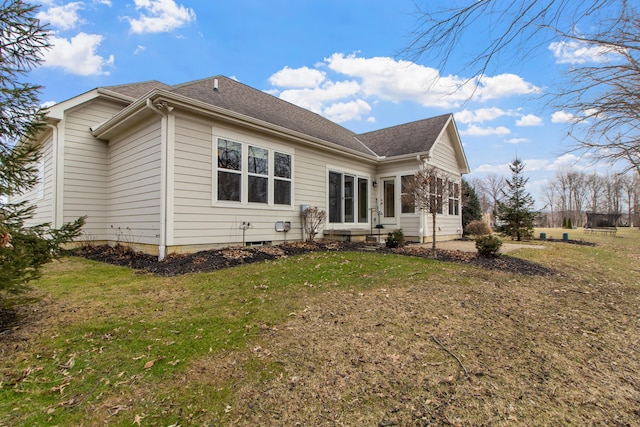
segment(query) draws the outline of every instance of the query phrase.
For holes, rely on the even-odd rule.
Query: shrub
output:
[[[303,227],[306,234],[306,241],[310,242],[314,241],[315,237],[320,231],[324,225],[326,217],[326,212],[318,207],[311,207],[303,211],[302,216]]]
[[[502,241],[495,236],[491,235],[483,236],[477,238],[475,244],[477,250],[480,255],[487,257],[495,257],[499,256],[499,251],[502,245]]]
[[[476,221],[472,221],[465,227],[464,232],[465,235],[478,236],[483,236],[491,234],[491,230],[489,226],[486,222],[477,220]]]
[[[402,229],[401,229],[388,233],[386,240],[386,247],[389,248],[396,248],[403,245],[404,241],[404,235]]]

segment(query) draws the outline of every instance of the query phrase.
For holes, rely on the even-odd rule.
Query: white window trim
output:
[[[347,226],[352,227],[367,227],[371,224],[372,216],[371,210],[372,206],[371,200],[372,190],[371,186],[373,181],[370,175],[356,171],[346,171],[344,167],[331,166],[329,164],[326,168],[325,179],[326,198],[325,203],[327,210],[326,224],[325,228],[330,229],[337,227],[343,227]],[[344,177],[346,175],[354,177],[354,222],[344,222],[344,193],[341,197],[341,204],[342,222],[329,222],[329,212],[330,200],[328,184],[329,184],[329,175],[331,172],[340,174]],[[367,188],[367,199],[368,203],[367,216],[367,222],[358,222],[358,214],[359,190],[358,179],[366,179],[368,183]],[[342,183],[344,187],[344,179]]]
[[[295,178],[294,173],[295,157],[293,152],[280,148],[274,148],[254,142],[244,142],[233,137],[214,134],[212,141],[212,206],[245,209],[255,209],[264,208],[279,210],[293,210],[295,197],[294,190],[294,186]],[[240,201],[218,200],[218,141],[221,139],[239,143],[241,146],[241,170],[236,172],[241,175]],[[258,176],[263,177],[264,175],[249,173],[248,162],[248,158],[249,146],[267,150],[268,154],[268,198],[267,203],[253,202],[248,202],[248,186],[249,176]],[[274,204],[274,195],[275,187],[274,182],[276,179],[281,180],[288,180],[291,184],[290,205]],[[288,155],[290,158],[291,178],[275,177],[275,152]]]

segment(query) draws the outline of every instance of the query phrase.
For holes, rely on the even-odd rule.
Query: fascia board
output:
[[[135,101],[135,99],[103,88],[96,88],[75,97],[66,100],[44,109],[44,111],[48,117],[57,121],[64,119],[64,113],[94,99],[99,98],[105,98],[128,103]]]
[[[129,123],[137,117],[141,117],[140,113],[147,109],[147,101],[156,104],[160,102],[166,102],[176,107],[231,123],[238,124],[262,132],[267,132],[284,138],[317,146],[344,155],[348,155],[374,163],[378,161],[378,157],[359,152],[348,148],[338,147],[332,143],[297,132],[229,110],[161,89],[156,89],[124,109],[106,122],[97,126],[92,132],[95,137],[102,139],[107,139],[123,125]]]

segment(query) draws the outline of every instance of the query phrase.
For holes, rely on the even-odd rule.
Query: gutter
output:
[[[365,153],[327,141],[260,120],[220,107],[160,89],[156,89],[148,94],[144,100],[137,101],[121,111],[106,122],[99,125],[92,129],[92,134],[99,139],[104,139],[104,135],[110,132],[119,125],[132,119],[136,115],[136,110],[141,111],[147,108],[159,113],[157,106],[170,102],[174,107],[178,107],[205,115],[212,116],[218,119],[233,123],[239,123],[243,125],[263,132],[267,131],[280,137],[329,150],[342,156],[346,154],[373,162],[379,161],[380,157],[376,155]]]
[[[168,175],[169,163],[169,115],[173,109],[165,103],[154,104],[150,98],[147,97],[144,108],[148,109],[159,115],[161,119],[160,150],[161,154],[160,205],[160,232],[158,248],[158,260],[161,261],[166,257],[168,229],[169,199],[168,195],[169,191],[168,186],[169,179]]]

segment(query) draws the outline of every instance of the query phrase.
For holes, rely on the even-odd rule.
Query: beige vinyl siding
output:
[[[358,170],[368,173],[371,181],[374,175],[373,166],[363,166],[362,162],[344,160],[345,156],[328,154],[300,143],[293,143],[255,132],[203,119],[177,114],[176,118],[175,135],[174,211],[173,216],[174,238],[170,245],[210,245],[241,244],[243,236],[242,222],[250,222],[252,227],[245,231],[245,242],[277,242],[285,239],[284,233],[275,231],[275,221],[290,221],[292,225],[286,236],[287,240],[302,239],[302,227],[300,217],[300,203],[326,209],[327,165],[333,165],[347,172]],[[219,137],[292,155],[292,206],[215,202],[214,175],[216,153],[214,149]]]
[[[411,175],[419,168],[419,164],[413,157],[412,159],[400,162],[391,162],[381,164],[378,170],[377,178],[396,177],[396,205],[397,209],[396,216],[397,221],[396,226],[402,229],[405,236],[408,240],[419,240],[422,219],[422,233],[424,241],[430,241],[433,234],[431,213],[427,213],[423,215],[418,214],[400,213],[400,175]],[[455,153],[447,136],[439,139],[434,148],[434,152],[429,163],[441,168],[448,172],[452,173],[452,178],[459,182],[460,175],[453,172],[458,170]],[[436,220],[436,238],[449,239],[459,236],[461,227],[461,215],[456,216],[448,214],[448,209],[445,204],[442,214],[438,214]],[[382,198],[382,189],[380,184],[377,189],[379,198]]]
[[[161,152],[161,122],[159,117],[153,117],[135,128],[123,137],[109,141],[108,208],[107,225],[111,241],[119,237],[127,243],[157,245],[159,241],[160,227]]]
[[[33,214],[33,218],[26,221],[26,226],[32,226],[44,223],[51,223],[53,226],[54,218],[53,208],[54,186],[54,177],[53,140],[51,135],[39,147],[41,158],[37,165],[39,182],[31,189],[22,194],[10,198],[10,203],[19,203],[25,201],[29,204],[36,207]]]
[[[430,162],[436,165],[449,173],[458,172],[460,167],[457,162],[456,154],[453,147],[452,138],[450,127],[448,127],[436,142],[432,150],[432,156]]]
[[[90,134],[90,128],[110,118],[121,109],[123,105],[101,100],[93,100],[66,112],[65,118],[61,124],[63,128],[59,135],[64,138],[64,222],[70,222],[81,216],[87,215],[87,222],[83,229],[84,234],[89,238],[99,240],[110,239],[110,234],[107,225],[107,186],[108,164],[108,147],[106,142],[98,140]]]

